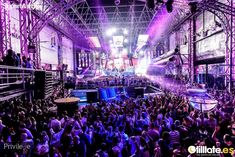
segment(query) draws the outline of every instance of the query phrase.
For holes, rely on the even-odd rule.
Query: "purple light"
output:
[[[150,79],[152,81],[161,85],[162,88],[178,94],[182,94],[186,92],[187,90],[187,86],[179,81],[172,78],[166,78],[163,76],[152,76],[146,75],[146,77]]]
[[[177,7],[176,9],[175,7],[172,13],[168,13],[164,4],[159,10],[157,14],[155,16],[150,24],[150,25],[147,30],[147,34],[149,34],[149,40],[151,45],[156,43],[159,39],[161,39],[164,33],[171,28],[171,25],[174,20],[173,20],[175,17]]]
[[[102,25],[98,26],[102,29],[100,30],[107,30],[108,26],[107,27],[108,22],[108,18],[106,13],[104,9],[101,1],[100,0],[96,0],[94,1],[96,8],[96,10],[95,10],[98,15],[98,20],[101,22],[98,22]],[[110,52],[110,48],[109,46],[104,39],[100,39],[100,43],[103,49],[108,52],[109,50]]]

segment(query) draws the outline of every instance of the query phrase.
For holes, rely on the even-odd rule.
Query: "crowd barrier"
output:
[[[28,69],[30,68],[14,67],[10,66],[0,65],[0,101],[4,101],[15,97],[20,96],[27,93],[33,93],[33,92],[35,89],[34,84],[35,86],[35,73],[42,71],[44,70]],[[50,74],[51,74],[52,78],[50,79],[54,80],[54,76],[55,78],[56,76],[55,72],[49,71],[43,71]],[[41,87],[36,87],[39,88]]]

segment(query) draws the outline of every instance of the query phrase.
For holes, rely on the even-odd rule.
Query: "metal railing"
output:
[[[35,72],[38,71],[43,71],[41,70],[32,69],[28,68],[14,67],[10,66],[0,65],[0,101],[3,101],[14,97],[19,96],[23,94],[31,92],[34,90]],[[53,76],[56,76],[55,72],[50,72],[53,73]]]
[[[27,81],[33,81],[34,75],[35,70],[34,69],[24,68],[17,67],[7,66],[0,65],[0,88],[1,88],[12,85],[17,85],[22,84],[24,88]]]

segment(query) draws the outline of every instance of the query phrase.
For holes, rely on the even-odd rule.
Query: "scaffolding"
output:
[[[9,4],[8,0],[3,0],[1,1],[0,2],[0,57],[4,56],[5,52],[6,54],[7,49],[10,49],[11,47],[11,40],[10,36],[11,38],[10,21],[10,13],[8,8]]]

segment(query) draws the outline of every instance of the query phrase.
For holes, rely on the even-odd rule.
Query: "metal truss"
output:
[[[11,40],[10,36],[11,38],[10,23],[10,14],[8,9],[6,5],[7,4],[9,3],[8,0],[2,0],[1,2],[0,0],[1,5],[0,3],[0,57],[4,56],[4,53],[6,53],[7,49],[11,48]]]
[[[194,81],[194,76],[195,70],[194,66],[195,54],[195,47],[194,43],[195,39],[194,33],[195,35],[195,18],[193,18],[189,20],[189,34],[188,39],[189,41],[188,46],[189,54],[188,58],[189,66],[189,78],[192,84]]]
[[[130,27],[130,18],[131,20],[130,36],[134,40],[139,33],[145,33],[146,29],[151,19],[153,18],[155,11],[148,9],[145,4],[141,5],[131,5],[109,6],[97,6],[91,7],[86,1],[82,0],[78,1],[79,0],[62,0],[58,2],[46,0],[42,0],[42,7],[37,11],[40,18],[33,25],[30,30],[29,35],[30,40],[28,44],[36,43],[33,40],[45,25],[52,21],[58,26],[65,30],[69,34],[74,36],[78,36],[78,38],[74,37],[77,39],[80,37],[94,36],[98,36],[102,44],[105,39],[103,33],[107,26],[114,25],[117,27]],[[103,44],[102,47],[106,47]]]
[[[120,26],[124,28],[125,27],[130,27],[130,22],[133,27],[134,25],[136,29],[142,30],[142,31],[146,29],[146,26],[150,21],[153,15],[153,14],[150,10],[149,11],[145,5],[131,5],[111,6],[103,6],[91,7],[87,4],[86,3],[87,7],[82,6],[82,8],[80,12],[78,17],[86,17],[82,20],[86,22],[79,22],[78,27],[84,27],[85,25],[87,30],[86,33],[93,32],[93,34],[100,33],[99,30],[102,29],[107,28],[107,26],[113,25],[118,27]],[[74,21],[78,21],[82,18],[79,18],[75,17]],[[137,11],[134,9],[136,8],[140,9]],[[71,15],[75,13],[68,12]],[[75,9],[80,11],[80,8]],[[87,11],[82,11],[85,10]],[[96,11],[91,11],[94,10]]]
[[[105,40],[103,35],[104,31],[108,26],[112,25],[123,28],[126,27],[130,28],[129,34],[131,39],[137,39],[138,34],[142,33],[146,33],[146,28],[148,28],[150,21],[154,19],[155,16],[159,16],[159,9],[155,10],[149,10],[145,4],[141,5],[135,5],[105,6],[97,6],[93,7],[88,4],[86,0],[66,0],[57,1],[41,0],[43,3],[41,8],[38,12],[39,18],[31,25],[30,30],[28,37],[30,40],[26,45],[30,44],[35,43],[34,39],[44,26],[52,21],[64,31],[68,34],[72,36],[73,39],[81,41],[81,37],[96,36],[98,36],[101,41]],[[185,9],[188,9],[188,7],[184,1],[180,0],[176,0],[177,5],[175,14],[176,20],[172,22],[172,26],[185,16]],[[103,44],[102,47],[106,47]]]
[[[66,13],[63,14],[70,22],[75,24],[75,26],[79,29],[83,36],[85,35],[86,36],[92,35],[93,33],[97,34],[98,33],[95,29],[96,27],[97,26],[93,24],[97,22],[97,21],[87,2],[88,1],[82,2],[78,4],[77,4],[69,9],[64,12]]]
[[[83,34],[83,36],[98,36],[101,42],[103,48],[105,49],[106,45],[101,41],[105,41],[105,37],[104,33],[106,29],[110,26],[125,28],[129,28],[129,34],[131,39],[135,39],[136,36],[140,33],[145,33],[146,27],[154,15],[154,11],[149,10],[145,5],[131,5],[109,6],[102,6],[90,7],[87,2],[83,2],[74,6],[70,9],[66,10],[63,15],[71,22],[69,23],[74,23],[75,27],[79,29]]]
[[[20,30],[20,44],[21,54],[26,55],[24,56],[28,57],[28,33],[27,31],[29,30],[30,20],[30,11],[26,8],[20,7],[19,10],[19,18],[20,28],[19,26]],[[30,4],[30,0],[20,0],[20,4],[23,5],[28,6]]]
[[[213,13],[214,14],[221,20],[223,29],[226,34],[226,43],[225,64],[226,64],[225,75],[226,84],[230,92],[234,84],[235,78],[235,68],[234,64],[235,60],[235,4],[234,0],[227,0],[227,2],[223,2],[216,0],[205,0],[198,4],[198,8],[201,10],[205,10]],[[179,9],[175,9],[173,13],[176,12],[175,17],[175,21],[172,22],[173,24],[166,35],[173,31],[178,29],[185,21],[189,20],[189,42],[188,47],[189,45],[189,58],[188,56],[189,65],[190,79],[192,83],[194,79],[194,68],[195,46],[193,41],[195,41],[195,21],[194,17],[196,17],[192,14],[188,15],[186,14],[185,10]],[[156,16],[161,16],[161,15],[160,11],[156,11]],[[182,3],[179,4],[183,4],[183,1]]]
[[[70,0],[64,1],[62,0],[56,3],[53,3],[53,5],[48,5],[47,1],[45,0],[44,0],[42,6],[43,4],[43,9],[40,13],[40,17],[34,25],[33,25],[32,30],[30,30],[31,35],[32,33],[32,37],[35,37],[42,29],[45,25],[46,25],[56,17],[64,13],[64,11],[81,2],[84,2],[84,0]]]
[[[103,35],[105,35],[102,33],[106,31],[105,30],[108,26],[107,24],[109,19],[108,19],[106,10],[105,9],[103,6],[101,6],[95,9],[97,11],[94,14],[96,18],[94,21],[97,21],[95,22],[99,24],[98,26],[93,23],[96,28],[98,28],[99,32],[97,35],[99,39],[102,42],[100,42],[102,47],[106,52],[109,51],[109,47],[108,47],[106,43],[105,45],[105,39]],[[102,21],[100,22],[98,23],[98,21]]]
[[[62,34],[60,33],[58,33],[58,64],[61,65],[63,64],[63,55],[62,42]]]
[[[55,2],[52,4],[47,2],[49,1],[46,0],[41,0],[40,8],[34,8],[33,12],[22,9],[20,9],[20,26],[21,32],[20,30],[21,36],[21,52],[25,53],[26,56],[28,51],[28,45],[33,46],[37,49],[35,49],[34,60],[38,68],[39,66],[40,68],[40,56],[39,43],[39,39],[38,35],[39,33],[45,25],[50,24],[51,24],[53,19],[64,13],[64,11],[70,8],[74,5],[84,1],[85,0],[74,0],[60,1],[56,3]],[[40,0],[34,2],[34,3],[30,2],[30,0],[21,0],[21,4],[34,4]],[[63,26],[68,26],[64,24]],[[36,15],[35,17],[33,16]],[[69,25],[72,26],[74,25]]]
[[[203,9],[211,12],[214,14],[221,20],[223,29],[226,34],[226,43],[225,62],[225,77],[226,85],[229,91],[231,91],[234,86],[235,78],[235,52],[235,2],[232,0],[228,0],[227,3],[222,3],[215,0],[206,0],[207,3],[203,3],[206,4],[202,6]]]
[[[231,16],[231,26],[232,28],[230,32],[231,36],[230,35],[231,45],[231,52],[230,61],[230,65],[233,65],[230,68],[231,78],[231,82],[233,85],[233,89],[235,85],[235,16]],[[232,0],[230,2],[231,7],[235,8],[235,2]]]

